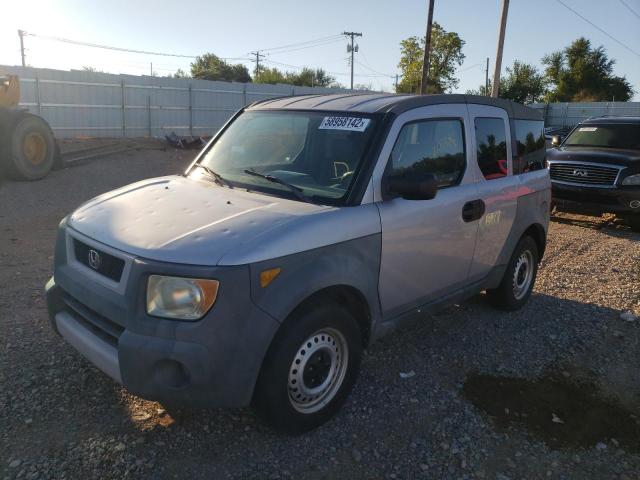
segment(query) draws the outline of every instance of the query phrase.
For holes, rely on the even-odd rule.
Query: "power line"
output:
[[[481,66],[484,64],[482,63],[477,63],[470,66],[466,67],[462,69],[457,70],[456,73],[461,73],[472,69],[476,67]]]
[[[296,47],[304,45],[322,42],[333,39],[333,41],[341,40],[343,37],[342,33],[341,34],[333,35],[303,42],[300,42],[284,45],[277,47],[273,47],[261,49],[263,51],[271,51],[276,50],[287,49],[292,47]]]
[[[365,68],[375,73],[377,73],[381,75],[387,76],[391,78],[395,78],[395,74],[391,74],[385,73],[378,71],[370,66],[370,63],[364,52],[360,52],[361,56],[364,61],[365,62],[356,62]]]
[[[619,0],[629,11],[639,19],[640,19],[640,14],[633,9],[623,0]]]
[[[374,75],[367,75],[373,77],[373,76],[377,77],[394,78],[395,78],[395,74],[393,75],[387,74],[380,72],[377,71],[369,67],[361,62],[357,60],[354,60],[356,64],[357,64],[366,69],[374,73],[372,74]]]
[[[160,56],[195,59],[199,56],[160,52],[131,49],[87,42],[86,42],[59,37],[40,35],[23,31],[23,36],[29,36],[47,40],[55,41],[70,44],[95,48],[132,53],[149,55]],[[247,57],[218,57],[224,60],[247,60]]]
[[[263,60],[268,63],[295,69],[301,70],[305,68],[309,68],[310,67],[294,65],[276,61],[267,59]],[[349,75],[349,73],[345,72],[326,71],[325,69],[325,73],[335,75]]]
[[[606,31],[589,20],[583,16],[578,12],[566,4],[561,0],[555,0],[560,4],[575,14],[583,20],[620,45],[635,55],[640,57],[640,53],[637,52],[619,40],[614,37]]]
[[[269,52],[270,55],[278,55],[307,49],[312,48],[329,45],[343,41],[342,35],[340,38],[336,38],[323,42],[321,42],[304,46],[300,46],[295,48],[291,48],[286,50],[270,51]],[[260,50],[263,51],[265,50]]]

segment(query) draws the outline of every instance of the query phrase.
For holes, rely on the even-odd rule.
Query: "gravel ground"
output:
[[[640,319],[621,320],[622,311],[640,315],[640,237],[609,219],[556,214],[550,230],[548,247],[533,296],[523,310],[509,314],[492,310],[482,294],[377,342],[365,355],[359,381],[345,407],[329,424],[299,438],[276,434],[259,422],[250,410],[166,411],[162,405],[132,396],[91,365],[53,333],[48,324],[43,287],[50,274],[56,224],[67,213],[94,195],[140,179],[181,171],[194,155],[188,152],[142,150],[57,171],[38,183],[5,183],[0,193],[0,478],[319,478],[577,478],[640,479],[640,462],[640,419]],[[545,382],[544,387],[526,390],[552,392],[540,402],[515,400],[500,390],[506,381]],[[605,410],[590,416],[573,410],[595,399],[607,402]],[[626,418],[626,431],[599,425],[602,418]],[[565,442],[566,434],[583,430],[593,433]],[[571,389],[563,396],[556,391],[561,384],[585,386]]]

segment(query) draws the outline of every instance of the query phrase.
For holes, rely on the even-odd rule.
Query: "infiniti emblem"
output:
[[[96,251],[92,249],[90,249],[88,255],[88,260],[89,266],[95,270],[97,270],[100,268],[102,260],[101,255]]]
[[[574,169],[572,173],[573,176],[586,177],[588,176],[588,172],[587,170],[579,169]]]

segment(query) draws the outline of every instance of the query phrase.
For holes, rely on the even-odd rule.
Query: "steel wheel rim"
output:
[[[325,328],[308,337],[298,349],[289,369],[288,382],[289,401],[295,410],[305,414],[309,414],[319,411],[335,397],[343,382],[347,370],[349,358],[348,344],[343,334],[334,328]]]
[[[514,269],[513,282],[513,291],[515,299],[518,300],[522,299],[528,291],[532,283],[534,267],[533,256],[530,250],[526,250],[519,256]]]
[[[36,132],[32,132],[25,136],[23,144],[23,153],[28,162],[36,166],[42,164],[46,157],[46,152],[47,148],[45,139],[42,135]]]

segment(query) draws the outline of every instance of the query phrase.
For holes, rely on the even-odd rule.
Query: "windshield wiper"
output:
[[[299,200],[304,201],[310,203],[314,203],[311,199],[302,193],[303,189],[299,187],[289,183],[279,178],[269,174],[264,174],[251,169],[245,169],[244,172],[249,175],[256,176],[268,180],[268,181],[282,185],[288,188]]]
[[[210,168],[205,165],[200,163],[196,163],[195,166],[204,169],[214,180],[214,182],[221,186],[227,186],[232,189],[234,188],[232,184],[219,174]]]

